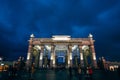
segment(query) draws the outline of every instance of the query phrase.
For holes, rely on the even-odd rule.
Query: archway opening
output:
[[[57,67],[65,67],[66,65],[66,55],[67,51],[65,50],[57,50],[55,51],[56,57],[56,63]]]
[[[84,67],[91,66],[92,64],[92,57],[91,52],[89,46],[85,46],[87,45],[83,46],[83,50],[82,48],[83,52],[84,62]]]

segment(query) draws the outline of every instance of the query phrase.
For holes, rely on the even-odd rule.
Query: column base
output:
[[[26,67],[31,67],[32,63],[31,60],[27,60],[26,63]]]
[[[96,60],[93,60],[93,66],[94,68],[98,68]]]
[[[70,65],[72,68],[72,60],[70,60]]]
[[[26,63],[26,69],[28,72],[31,67],[32,63],[32,61],[31,60],[27,60]]]
[[[43,61],[41,60],[39,60],[39,68],[40,68],[44,67],[42,65]]]
[[[53,68],[56,68],[56,66],[57,65],[53,64]]]
[[[50,66],[52,69],[53,65],[53,60],[51,60],[50,62]]]
[[[80,62],[81,67],[84,67],[84,61],[82,59]]]
[[[69,63],[67,66],[68,68],[72,66],[70,65]]]

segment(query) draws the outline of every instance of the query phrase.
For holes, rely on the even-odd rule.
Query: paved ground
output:
[[[79,80],[78,77],[78,76],[74,70],[72,70],[72,76],[70,79],[69,72],[68,70],[63,70],[59,69],[61,70],[36,70],[35,72],[32,76],[33,80]],[[120,76],[118,76],[117,72],[104,71],[100,70],[95,70],[93,74],[93,80],[120,80]],[[27,72],[22,71],[17,73],[19,74],[15,76],[17,77],[11,77],[13,78],[9,77],[8,72],[0,73],[0,80],[29,80],[31,75]],[[80,80],[88,80],[86,75],[85,74],[81,76],[82,79]]]

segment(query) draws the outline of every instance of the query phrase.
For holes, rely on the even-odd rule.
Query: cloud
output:
[[[72,35],[72,37],[87,37],[89,33],[92,33],[96,41],[95,44],[96,52],[98,56],[103,56],[108,57],[106,56],[110,55],[110,59],[115,60],[116,57],[120,59],[118,56],[119,51],[120,37],[120,27],[119,29],[120,23],[120,14],[119,16],[120,10],[119,8],[120,2],[119,0],[96,0],[98,1],[93,0],[89,1],[90,0],[33,0],[18,0],[20,1],[13,0],[11,1],[7,0],[3,0],[5,1],[0,1],[0,36],[1,34],[0,43],[0,56],[5,56],[9,57],[10,54],[12,58],[22,55],[26,55],[27,53],[28,45],[28,41],[30,34],[34,33],[36,37],[50,37],[53,35]]]

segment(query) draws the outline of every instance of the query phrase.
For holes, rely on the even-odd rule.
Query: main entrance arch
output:
[[[44,67],[42,66],[47,67],[45,66],[56,67],[60,65],[60,64],[64,65],[63,64],[67,67],[75,67],[73,66],[77,67],[79,65],[82,67],[86,67],[86,65],[90,64],[92,66],[96,68],[97,67],[96,60],[96,56],[94,48],[94,42],[93,38],[91,34],[89,34],[88,38],[72,38],[69,36],[62,35],[56,36],[52,36],[52,38],[35,38],[33,34],[30,37],[28,50],[27,59],[26,65],[29,67],[34,61],[34,63],[36,66],[37,67]],[[88,56],[90,56],[91,63],[90,61],[89,63],[89,59]],[[34,58],[36,59],[33,59]]]

